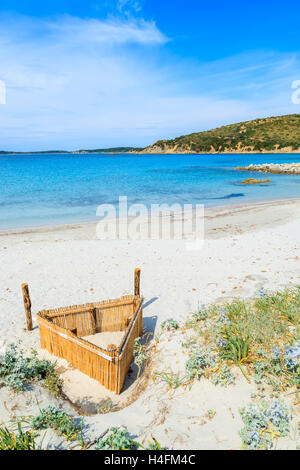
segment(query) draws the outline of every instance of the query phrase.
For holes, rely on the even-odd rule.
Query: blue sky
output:
[[[199,0],[108,0],[32,1],[2,0],[0,8],[0,80],[6,84],[6,105],[0,105],[0,149],[19,150],[98,148],[123,145],[143,146],[162,138],[169,138],[234,122],[279,114],[298,113],[300,107],[291,102],[292,82],[300,79],[299,24],[300,3],[295,1],[254,1],[250,2],[224,1],[206,2]]]

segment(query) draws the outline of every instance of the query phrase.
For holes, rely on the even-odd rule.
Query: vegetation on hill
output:
[[[170,140],[161,140],[149,147],[145,148],[145,153],[177,153],[226,152],[234,151],[249,152],[260,152],[265,151],[269,152],[278,151],[288,148],[295,151],[300,149],[300,114],[290,115],[260,119],[220,127],[212,130],[186,135]]]
[[[138,151],[143,150],[143,148],[127,147],[115,147],[111,148],[98,149],[90,150],[79,150],[74,153],[125,153],[131,151]]]
[[[128,153],[202,153],[243,152],[247,153],[256,152],[300,152],[300,114],[293,114],[284,116],[272,117],[243,122],[220,127],[209,131],[199,132],[181,136],[170,140],[160,140],[145,148],[127,147],[120,147],[93,149],[83,149],[75,151],[62,151],[22,152],[12,152],[0,151],[1,155],[12,154],[26,154],[30,153],[39,154],[64,153]]]

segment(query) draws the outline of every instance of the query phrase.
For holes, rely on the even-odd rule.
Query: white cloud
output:
[[[154,22],[147,22],[143,20],[138,20],[134,19],[123,21],[115,19],[103,21],[96,19],[83,19],[66,16],[59,21],[44,23],[45,30],[53,34],[55,39],[80,43],[93,43],[97,44],[106,43],[121,44],[125,43],[148,44],[163,44],[168,39],[159,31]]]
[[[296,106],[291,103],[291,81],[299,78],[299,57],[287,54],[255,53],[207,64],[200,64],[182,59],[181,61],[164,51],[164,62],[160,57],[160,50],[167,40],[154,23],[141,20],[109,20],[105,21],[66,17],[51,21],[40,21],[23,18],[14,19],[14,25],[8,21],[4,22],[0,35],[0,79],[6,83],[6,105],[0,107],[0,149],[33,150],[55,148],[71,149],[126,145],[146,145],[160,138],[167,138],[232,122],[274,114],[297,112]]]
[[[141,11],[142,9],[141,2],[136,0],[118,0],[117,3],[117,9],[122,13],[126,12],[124,13],[128,14],[132,10],[136,13]]]

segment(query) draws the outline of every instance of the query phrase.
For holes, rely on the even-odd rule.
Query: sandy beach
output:
[[[185,356],[179,347],[187,333],[181,332],[161,335],[160,326],[163,321],[171,317],[182,323],[199,305],[229,300],[236,297],[252,298],[260,288],[270,291],[300,284],[300,200],[279,200],[246,205],[221,207],[205,210],[205,241],[202,251],[187,251],[183,241],[152,240],[148,241],[124,240],[97,240],[94,223],[0,232],[1,287],[0,304],[0,345],[3,350],[7,344],[20,340],[23,348],[35,347],[41,356],[50,358],[49,354],[39,349],[39,335],[35,315],[40,310],[113,298],[132,293],[134,268],[140,267],[142,271],[141,291],[145,299],[144,328],[161,337],[154,347],[150,371],[165,370],[184,371]],[[178,449],[196,448],[235,449],[240,447],[239,431],[242,423],[237,410],[250,400],[254,387],[238,374],[238,383],[224,390],[203,379],[190,389],[180,388],[170,395],[163,384],[155,382],[147,373],[137,380],[134,366],[121,397],[115,397],[95,381],[75,370],[64,361],[58,361],[64,384],[64,391],[70,400],[84,410],[93,410],[108,397],[122,409],[114,413],[86,417],[87,434],[91,440],[113,425],[126,425],[133,434],[146,442],[152,433],[163,445]],[[32,414],[37,408],[36,401],[48,403],[54,401],[37,385],[30,390],[10,396],[7,388],[0,389],[0,422],[19,415]],[[25,319],[21,288],[22,282],[28,282],[32,303],[34,330],[29,333],[25,331]],[[46,444],[49,448],[64,445],[51,433]],[[280,448],[289,448],[295,444],[291,438],[280,439]],[[208,409],[214,409],[217,413],[213,421],[207,418]],[[75,412],[66,402],[64,406]]]

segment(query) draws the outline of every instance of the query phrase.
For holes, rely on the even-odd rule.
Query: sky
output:
[[[123,146],[145,146],[156,141],[246,120],[300,112],[300,105],[292,102],[292,83],[300,78],[299,1],[255,0],[248,2],[227,1],[177,0],[53,0],[35,1],[1,0],[0,11],[0,150],[32,151],[54,149],[76,150]]]

